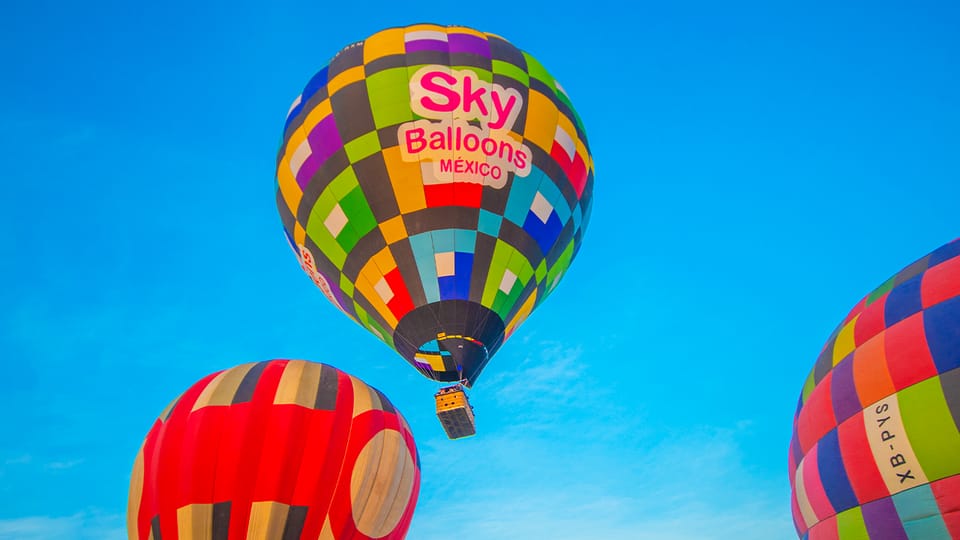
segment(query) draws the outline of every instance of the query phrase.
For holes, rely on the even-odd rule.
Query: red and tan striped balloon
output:
[[[300,360],[273,360],[241,365],[203,378],[177,399],[161,414],[147,435],[134,463],[128,503],[128,533],[130,539],[161,540],[319,539],[328,540],[403,539],[407,533],[419,493],[420,467],[414,440],[408,424],[382,393],[332,366]]]

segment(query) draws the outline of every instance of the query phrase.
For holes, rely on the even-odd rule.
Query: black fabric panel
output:
[[[940,381],[948,406],[958,430],[960,430],[960,367],[946,372],[940,375]]]
[[[229,531],[231,508],[231,501],[213,503],[212,518],[212,523],[211,540],[228,540],[229,536]]]
[[[430,64],[449,65],[449,55],[448,51],[432,50],[421,50],[423,51],[408,52],[405,56],[405,61],[407,67],[416,68],[420,66]]]
[[[474,250],[473,267],[471,273],[471,279],[469,293],[469,300],[479,303],[482,299],[483,293],[489,273],[490,263],[492,259],[496,244],[496,238],[479,232]]]
[[[407,66],[406,60],[404,54],[395,54],[377,58],[364,65],[364,72],[366,77],[382,71],[394,68],[403,67]]]
[[[154,540],[162,540],[160,525],[160,518],[158,514],[152,518],[151,523],[151,528],[153,535]]]
[[[314,409],[331,411],[335,409],[339,388],[338,371],[331,366],[323,365],[321,368],[321,373],[314,405]]]
[[[386,247],[387,244],[379,227],[375,227],[360,239],[354,247],[350,250],[344,263],[343,273],[350,281],[355,283],[364,265],[377,253]]]
[[[486,36],[491,50],[491,55],[493,59],[501,60],[512,64],[527,72],[526,59],[518,48],[504,39],[494,36]]]
[[[531,264],[535,270],[544,256],[538,243],[523,229],[507,219],[503,219],[501,226],[499,238],[517,249]]]
[[[252,400],[253,394],[264,370],[269,362],[267,361],[262,361],[253,366],[245,375],[238,388],[231,402],[233,404],[249,402]]]
[[[356,176],[367,201],[376,219],[380,224],[400,214],[395,194],[392,187],[385,162],[382,153],[378,152],[359,161],[353,165]]]
[[[460,206],[443,206],[422,209],[412,213],[403,215],[404,223],[409,236],[440,229],[454,229],[477,230],[480,209]]]
[[[390,250],[397,264],[412,301],[415,306],[423,305],[427,303],[422,281],[416,261],[416,260],[408,239],[404,239],[390,245]]]
[[[344,143],[348,143],[361,136],[376,130],[372,112],[370,108],[368,92],[365,81],[361,80],[349,84],[338,91],[330,97],[338,131]]]
[[[307,506],[289,506],[282,536],[282,540],[300,540],[305,523],[308,510]]]
[[[330,63],[328,74],[328,81],[332,80],[341,73],[349,69],[363,64],[363,51],[362,42],[358,42],[343,49],[336,55]]]

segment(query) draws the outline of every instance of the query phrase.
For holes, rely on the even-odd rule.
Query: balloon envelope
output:
[[[410,525],[419,490],[420,468],[415,442],[406,421],[383,394],[354,377],[327,365],[299,360],[274,360],[241,365],[203,378],[173,402],[155,422],[135,460],[128,502],[128,535],[130,539],[181,540],[318,538],[323,539],[403,539]]]
[[[863,299],[852,310],[829,338],[803,388],[795,418],[789,457],[793,515],[799,536],[811,539],[960,539],[960,306],[960,238],[936,250],[903,269]]]
[[[334,305],[389,345],[424,375],[435,380],[474,382],[485,364],[504,341],[554,289],[578,251],[590,213],[593,181],[593,164],[584,128],[564,90],[537,60],[500,37],[468,28],[422,24],[384,30],[340,51],[306,86],[289,111],[277,162],[277,204],[288,239],[306,272]]]

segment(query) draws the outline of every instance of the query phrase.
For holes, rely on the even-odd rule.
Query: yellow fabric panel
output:
[[[306,242],[306,232],[302,225],[296,220],[294,230],[294,242],[299,246],[304,246]],[[294,208],[294,214],[296,211]]]
[[[128,497],[127,518],[127,522],[128,538],[133,539],[139,538],[137,523],[142,498],[144,479],[144,453],[142,445],[136,456],[133,467]]]
[[[219,406],[230,405],[243,379],[249,371],[256,364],[252,363],[248,363],[234,367],[218,374],[204,389],[198,397],[191,411],[192,412],[207,406]]]
[[[380,31],[366,39],[363,45],[364,61],[365,64],[382,57],[392,55],[405,54],[405,48],[404,38],[405,30],[402,28],[392,28],[386,30]]]
[[[408,237],[409,236],[401,215],[398,215],[379,224],[380,229],[387,244],[391,244]]]
[[[328,96],[332,96],[338,91],[349,84],[362,80],[365,77],[364,66],[360,65],[348,69],[340,73],[327,83]]]
[[[556,132],[557,120],[559,111],[549,98],[532,89],[529,93],[529,100],[524,133],[525,139],[533,143],[549,154],[551,150]]]
[[[535,305],[538,294],[538,289],[535,288],[513,318],[507,325],[505,331],[505,336],[508,337],[515,331],[518,326],[524,322],[526,318],[530,315]]]
[[[370,387],[355,377],[350,375],[353,391],[353,418],[354,418],[374,408],[374,397]]]
[[[581,139],[577,138],[576,141],[576,152],[581,158],[584,162],[588,171],[593,171],[593,163],[592,158],[589,152],[584,143]]]
[[[293,404],[308,408],[313,408],[315,404],[320,382],[322,369],[321,364],[299,360],[290,360],[287,365],[281,377],[275,397],[274,404],[280,405],[285,404]]]
[[[282,537],[289,509],[288,505],[272,501],[254,502],[251,506],[251,510],[246,538],[253,540],[266,539],[276,539]]]
[[[845,357],[855,350],[856,346],[854,336],[854,329],[858,320],[860,315],[859,314],[844,326],[838,334],[834,344],[832,364],[835,366]]]
[[[396,328],[398,322],[396,318],[389,309],[374,287],[383,277],[378,268],[371,260],[366,263],[355,282],[356,289],[368,300],[370,304],[383,318],[390,327],[391,330]]]
[[[416,474],[416,463],[405,443],[400,436],[401,451],[400,458],[402,464],[399,475],[394,474],[398,481],[393,485],[387,499],[389,507],[386,512],[384,520],[380,525],[380,530],[387,531],[392,531],[397,525],[411,502],[413,495],[413,486]]]
[[[805,459],[800,462],[796,471],[794,479],[795,491],[801,516],[805,524],[808,528],[817,523],[818,519],[812,507],[806,494],[805,487],[803,480],[803,472],[806,460]]]
[[[579,143],[579,139],[576,128],[571,120],[563,114],[560,114],[558,109],[557,126],[569,135],[575,146]]]
[[[322,120],[332,115],[332,107],[329,97],[316,104],[316,105],[309,113],[300,127],[304,136],[308,135],[316,126]]]
[[[302,197],[302,191],[290,167],[289,157],[285,153],[277,170],[277,177],[278,185],[282,196],[289,210],[296,215],[299,204]]]
[[[177,509],[178,536],[180,540],[205,540],[211,537],[213,526],[213,504],[192,504]]]
[[[403,161],[399,146],[382,149],[382,154],[398,206],[402,214],[408,214],[426,208],[426,204],[421,171],[419,162],[409,162]]]
[[[291,133],[289,138],[279,165],[277,171],[277,176],[278,186],[284,199],[292,213],[296,215],[296,210],[299,206],[303,194],[301,188],[297,182],[293,171],[291,167],[291,158],[306,140],[306,135],[300,126]]]
[[[359,531],[370,536],[381,536],[368,534],[365,530],[360,528],[363,516],[373,494],[377,474],[386,474],[391,465],[388,456],[384,456],[384,431],[380,431],[369,440],[359,454],[354,464],[351,477],[351,503],[353,519]],[[369,523],[363,522],[364,527],[369,527]],[[386,457],[387,461],[383,462]]]
[[[329,520],[329,516],[327,516],[324,521],[324,524],[318,539],[316,540],[337,540],[332,531],[332,527]]]
[[[921,467],[913,467],[911,471],[913,477],[905,481],[896,474],[900,471],[895,463],[891,462],[890,441],[883,438],[882,434],[886,433],[895,437],[897,442],[896,453],[903,458],[905,463],[916,464],[920,463],[913,449],[904,426],[899,406],[898,395],[893,394],[869,407],[863,411],[863,421],[865,426],[875,427],[882,425],[882,429],[868,429],[868,439],[870,448],[880,473],[891,495],[901,492],[916,486],[928,483],[928,479]]]
[[[416,354],[414,357],[422,362],[427,362],[430,366],[433,371],[445,371],[445,367],[441,355],[437,354]]]
[[[388,245],[374,255],[371,259],[379,270],[381,274],[385,276],[388,273],[394,270],[397,266],[396,262]]]
[[[404,29],[406,33],[410,33],[420,31],[436,31],[446,33],[446,27],[435,24],[429,23],[421,23],[419,24],[415,24],[408,26]]]
[[[354,469],[351,487],[353,518],[358,530],[368,536],[375,538],[384,536],[395,528],[409,499],[409,493],[412,487],[412,478],[408,481],[409,485],[404,486],[405,469],[412,467],[412,459],[401,434],[397,431],[391,429],[379,432],[374,438],[381,441],[371,440],[361,452],[361,456],[368,451],[375,453],[379,447],[379,455],[373,454],[369,459],[370,463],[377,462],[377,466],[368,482],[361,483],[361,490],[365,487],[369,487],[369,492],[354,491],[358,469]],[[400,512],[396,511],[395,506],[400,506]]]

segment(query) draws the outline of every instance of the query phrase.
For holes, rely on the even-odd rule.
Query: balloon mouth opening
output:
[[[444,382],[457,382],[465,379],[472,385],[480,372],[503,341],[505,328],[502,320],[498,314],[478,303],[465,300],[444,300],[416,308],[401,319],[394,333],[394,341],[397,351],[427,378]]]

